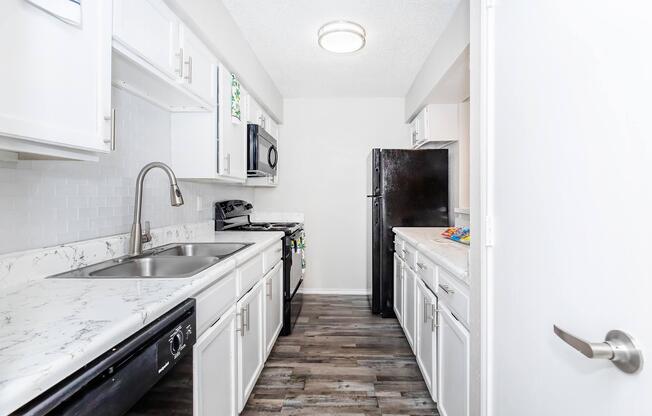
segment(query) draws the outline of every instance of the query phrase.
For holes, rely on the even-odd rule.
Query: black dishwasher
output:
[[[84,415],[101,416],[144,415],[165,414],[192,415],[192,348],[196,339],[195,300],[189,299],[64,380],[11,415],[53,415],[80,416]]]

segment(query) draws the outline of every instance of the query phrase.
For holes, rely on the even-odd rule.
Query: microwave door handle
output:
[[[278,160],[278,153],[276,147],[272,145],[269,150],[268,153],[268,163],[271,168],[276,168],[276,167]],[[272,159],[272,153],[274,153],[273,162]]]

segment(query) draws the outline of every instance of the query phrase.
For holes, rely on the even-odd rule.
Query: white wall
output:
[[[9,252],[128,232],[132,222],[135,179],[142,166],[151,161],[170,163],[170,117],[169,113],[121,90],[114,89],[112,99],[118,115],[116,152],[101,157],[100,162],[43,161],[22,161],[15,163],[0,163],[0,186],[2,197],[0,201],[0,254]],[[143,220],[149,220],[154,227],[212,219],[213,215],[211,203],[215,200],[237,197],[252,199],[253,191],[244,187],[179,182],[186,203],[177,208],[170,207],[167,176],[155,169],[146,177],[143,204]],[[197,195],[203,196],[203,209],[197,212],[196,205]]]
[[[283,99],[275,84],[258,59],[229,12],[224,5],[221,0],[165,0],[168,4],[202,39],[228,68],[232,72],[238,75],[243,85],[254,98],[279,122],[283,122]]]
[[[464,67],[470,36],[470,24],[469,20],[470,6],[469,0],[462,0],[451,19],[446,29],[437,41],[419,73],[417,75],[405,98],[405,120],[411,120],[425,104],[427,99],[431,97],[431,93],[443,79],[451,68],[459,66]]]
[[[367,156],[373,147],[396,148],[407,147],[409,143],[407,127],[403,122],[404,108],[402,98],[354,98],[350,99],[285,99],[285,123],[281,127],[281,134],[279,142],[280,158],[279,186],[275,189],[257,189],[255,193],[255,208],[260,211],[304,211],[307,237],[307,273],[304,288],[315,290],[345,290],[362,292],[366,290],[366,196]]]

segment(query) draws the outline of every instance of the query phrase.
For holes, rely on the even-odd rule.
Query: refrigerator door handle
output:
[[[367,195],[368,198],[382,198],[382,195]]]

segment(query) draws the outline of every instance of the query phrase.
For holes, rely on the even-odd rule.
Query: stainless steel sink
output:
[[[238,252],[252,244],[248,243],[184,243],[182,244],[170,244],[158,248],[151,251],[150,255],[155,256],[169,256],[198,257],[217,257],[222,259]]]
[[[116,265],[93,271],[89,273],[89,277],[112,278],[130,277],[147,278],[182,278],[192,276],[220,261],[220,259],[215,257],[144,257],[138,258],[130,259]]]
[[[50,278],[132,278],[136,279],[143,278],[186,278],[191,277],[249,246],[254,243],[174,243],[152,249],[138,256],[128,256],[106,261],[49,277]]]

